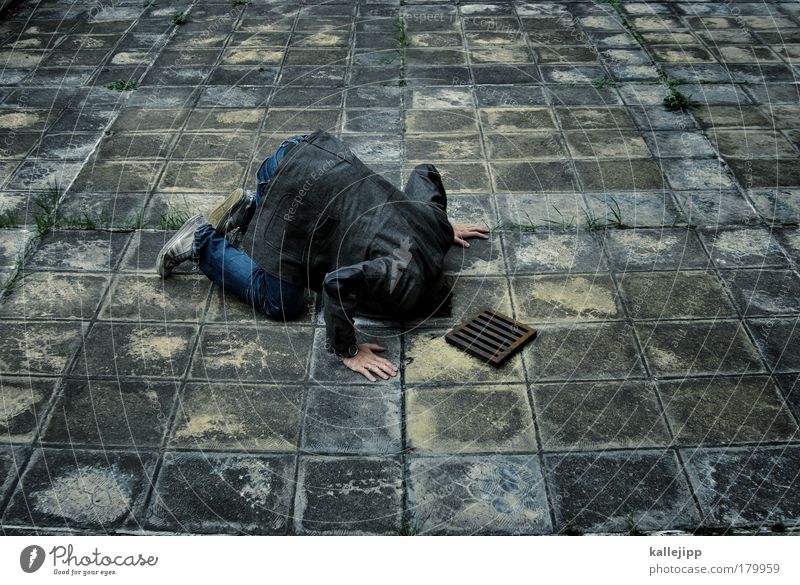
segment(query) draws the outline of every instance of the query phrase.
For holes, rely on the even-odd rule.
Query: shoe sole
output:
[[[214,209],[208,217],[208,221],[221,235],[225,235],[223,231],[220,231],[223,226],[222,223],[226,218],[230,212],[243,196],[243,189],[239,188],[231,193],[218,207]]]
[[[186,221],[184,225],[173,235],[161,249],[157,257],[156,269],[158,273],[162,278],[171,274],[171,270],[165,274],[164,258],[167,252],[175,242],[185,236],[185,231],[190,225],[194,226],[202,214],[197,214]]]

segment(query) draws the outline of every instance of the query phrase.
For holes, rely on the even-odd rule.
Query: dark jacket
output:
[[[288,150],[271,181],[264,186],[263,203],[250,224],[243,248],[265,271],[283,280],[322,293],[328,345],[335,353],[346,356],[356,340],[352,319],[356,312],[402,318],[424,314],[445,297],[447,284],[442,275],[444,258],[453,241],[453,229],[446,215],[446,194],[439,174],[432,165],[420,165],[413,170],[404,192],[398,189],[359,160],[342,141],[321,130],[317,130]]]

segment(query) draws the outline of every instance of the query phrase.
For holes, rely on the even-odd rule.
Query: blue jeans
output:
[[[199,266],[202,272],[213,282],[270,317],[277,319],[292,319],[301,315],[305,308],[303,287],[285,282],[263,270],[246,254],[231,244],[208,223],[196,230],[193,249],[198,258]],[[256,206],[260,205],[269,182],[277,170],[278,164],[283,157],[288,146],[300,142],[305,136],[298,136],[283,142],[274,154],[264,160],[256,174],[257,184],[255,199]]]

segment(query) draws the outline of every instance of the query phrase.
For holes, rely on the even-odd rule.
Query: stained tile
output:
[[[712,321],[638,323],[636,328],[651,370],[657,375],[672,376],[681,376],[697,374],[753,373],[764,371],[754,345],[752,344],[739,321]]]
[[[109,280],[107,276],[93,275],[82,275],[52,272],[27,272],[16,282],[10,295],[0,306],[0,316],[8,318],[46,319],[81,319],[88,320],[92,318],[108,285]]]
[[[378,386],[364,387],[321,384],[308,387],[304,420],[303,451],[311,453],[381,455],[398,454],[401,449],[401,399],[399,386]]]
[[[366,458],[302,457],[300,463],[295,508],[294,529],[299,534],[395,534],[401,530],[401,467],[398,461],[392,458]]]
[[[268,385],[248,386],[240,384],[192,384],[188,384],[179,401],[174,431],[170,443],[170,447],[208,451],[228,449],[245,450],[249,453],[260,451],[290,451],[296,448],[300,429],[302,390],[299,386],[278,386]]]
[[[736,317],[736,312],[717,277],[712,272],[698,271],[670,271],[666,272],[627,272],[619,276],[620,290],[629,314],[635,319],[667,319],[690,318]]]
[[[56,381],[52,379],[40,379],[28,377],[13,377],[4,375],[0,387],[0,436],[4,441],[25,442],[32,440],[42,422],[55,388]],[[2,473],[0,473],[0,484],[2,481]]]
[[[130,382],[79,380],[68,380],[64,384],[42,437],[43,443],[56,443],[72,446],[85,446],[159,448],[165,434],[178,386],[174,383],[155,383],[147,381]]]
[[[658,405],[654,387],[647,382],[630,381],[626,382],[606,382],[551,384],[536,384],[531,388],[542,440],[544,450],[560,450],[636,448],[667,446],[671,440]]]
[[[548,533],[552,530],[542,472],[535,456],[505,456],[497,455],[436,458],[414,457],[409,465],[409,482],[408,505],[411,513],[413,526],[418,526],[420,534],[440,534],[459,535],[492,533],[501,534],[537,534]]]
[[[599,532],[653,531],[680,528],[689,529],[695,526],[699,517],[689,489],[672,452],[647,452],[639,453],[622,451],[593,454],[546,456],[546,462],[555,502],[556,529],[560,531]]]
[[[87,336],[73,370],[74,375],[99,376],[135,376],[180,378],[186,370],[197,329],[193,326],[165,324],[140,325],[136,323],[97,323]]]
[[[94,451],[45,449],[35,451],[29,465],[9,503],[3,518],[4,525],[24,524],[42,528],[82,528],[109,531],[119,528],[130,514],[140,515],[156,459],[155,455],[143,452],[111,451]]]
[[[677,440],[681,444],[732,444],[748,442],[789,441],[798,433],[798,428],[772,381],[767,377],[755,377],[699,379],[689,379],[658,383],[665,411]]]
[[[307,370],[312,340],[311,328],[258,327],[243,327],[209,326],[204,331],[193,361],[191,373],[192,378],[206,380],[227,380],[268,382],[302,382]]]
[[[443,453],[523,451],[536,452],[536,441],[532,416],[524,385],[491,386],[487,385],[452,388],[412,388],[406,392],[406,414],[408,441],[416,453]]]
[[[519,276],[512,279],[511,288],[517,318],[525,322],[537,322],[569,320],[582,321],[601,321],[621,319],[623,315],[619,306],[616,289],[610,276],[605,274],[563,276],[559,275]]]
[[[146,517],[146,526],[151,529],[201,533],[260,534],[284,534],[287,528],[293,480],[293,458],[289,456],[265,456],[203,453],[167,453],[163,464]]]
[[[553,380],[593,380],[639,378],[644,374],[630,326],[623,323],[608,323],[610,324],[534,325],[538,332],[536,339],[525,348],[524,352],[529,380],[533,382]]]
[[[800,464],[800,450],[796,447],[781,446],[730,450],[703,450],[687,451],[684,456],[688,473],[701,506],[704,524],[722,527],[749,526],[768,526],[795,518],[800,511],[799,481],[797,471]]]

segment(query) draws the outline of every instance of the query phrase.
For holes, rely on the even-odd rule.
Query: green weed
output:
[[[57,217],[57,205],[61,195],[61,189],[59,185],[53,185],[46,194],[39,195],[34,198],[34,203],[39,209],[33,213],[38,235],[43,236],[54,228]]]
[[[110,90],[123,91],[127,91],[134,90],[138,88],[138,81],[134,80],[125,81],[121,80],[117,80],[110,83],[106,85],[106,88]]]
[[[559,220],[545,220],[546,222],[561,228],[566,231],[572,229],[575,225],[576,216],[567,217],[563,214],[560,211],[554,204],[553,208],[559,216]]]
[[[187,22],[187,16],[182,10],[173,15],[172,20],[173,24],[177,26],[181,25]]]
[[[607,87],[612,87],[616,85],[616,82],[612,79],[605,77],[599,77],[592,80],[592,85],[598,88]]]
[[[695,106],[697,104],[681,92],[673,87],[669,87],[670,93],[664,98],[663,102],[666,109],[671,112],[686,111],[691,107]]]
[[[231,4],[232,4],[233,7],[245,6],[249,4],[251,0],[232,0]]]
[[[618,229],[629,229],[632,227],[623,221],[623,215],[618,202],[613,196],[610,196],[611,203],[608,207],[613,219],[611,220],[611,224]]]
[[[0,214],[0,229],[15,228],[18,226],[18,221],[17,217],[15,213],[9,210],[8,210]]]
[[[159,218],[159,228],[163,230],[175,230],[180,228],[190,217],[188,213],[180,211],[174,211],[170,212],[162,213]]]

